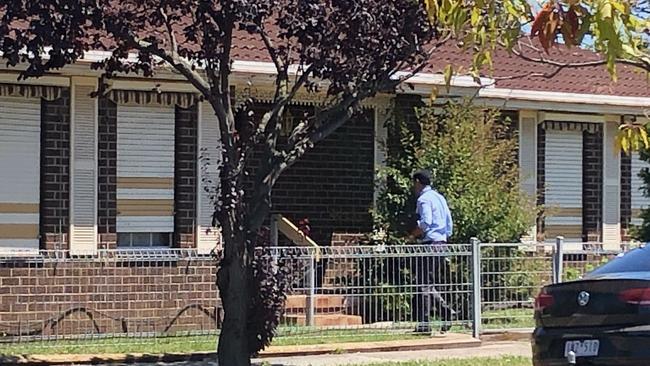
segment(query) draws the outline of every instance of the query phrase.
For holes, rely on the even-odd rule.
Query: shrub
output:
[[[447,198],[454,221],[454,234],[450,241],[457,243],[469,243],[471,237],[477,237],[483,242],[518,242],[520,237],[529,229],[536,215],[536,208],[531,201],[519,188],[518,155],[518,143],[516,134],[511,127],[511,120],[502,116],[499,111],[481,109],[471,105],[468,100],[461,103],[449,103],[441,110],[431,107],[424,107],[417,111],[417,124],[409,126],[404,116],[396,116],[387,126],[391,140],[387,147],[387,165],[378,172],[379,197],[374,215],[376,228],[388,231],[387,244],[405,245],[404,235],[415,227],[415,197],[412,191],[411,174],[418,169],[428,169],[432,175],[432,186]],[[521,257],[526,255],[515,247],[502,247],[491,251],[488,256],[509,259],[499,260],[501,274],[485,277],[487,287],[507,290],[494,290],[490,293],[483,292],[483,298],[493,301],[506,301],[510,303],[525,303],[532,297],[539,279],[529,273],[531,263]],[[458,265],[451,266],[457,277],[469,282],[470,268],[459,258]],[[404,275],[385,274],[381,273],[368,278],[398,278],[405,280]],[[453,296],[452,303],[468,303],[468,297]],[[402,299],[389,298],[391,306],[408,303]],[[373,267],[379,271],[386,266]],[[389,267],[402,271],[403,267]],[[470,314],[458,314],[464,318]]]
[[[419,140],[413,128],[409,128],[402,118],[396,117],[388,126],[389,131],[400,144],[395,148],[389,149],[386,167],[378,173],[379,196],[377,208],[374,214],[376,225],[385,229],[393,235],[400,236],[414,227],[414,196],[411,190],[411,173],[417,169],[428,169],[432,175],[432,186],[447,198],[454,220],[453,242],[468,243],[471,237],[476,237],[485,242],[516,242],[530,227],[536,213],[530,199],[519,188],[519,175],[517,165],[517,138],[509,127],[510,121],[501,117],[497,110],[485,110],[471,105],[467,100],[461,103],[449,103],[437,115],[434,107],[426,107],[418,110],[418,121],[421,132]]]

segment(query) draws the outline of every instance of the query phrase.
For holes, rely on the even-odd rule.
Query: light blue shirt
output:
[[[435,242],[446,242],[451,236],[453,232],[453,223],[450,211],[446,200],[442,195],[431,188],[430,186],[426,186],[419,195],[417,202],[418,225],[424,234],[423,240]]]

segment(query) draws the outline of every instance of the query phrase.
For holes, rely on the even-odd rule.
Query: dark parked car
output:
[[[632,250],[584,276],[581,280],[546,286],[536,299],[535,308],[536,328],[533,335],[533,362],[535,366],[570,365],[573,358],[576,365],[650,365],[650,247],[645,247]]]

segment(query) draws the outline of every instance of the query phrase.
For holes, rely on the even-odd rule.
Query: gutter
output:
[[[495,80],[490,78],[480,78],[478,83],[470,76],[461,75],[452,77],[450,87],[463,90],[462,94],[479,98],[506,101],[520,101],[530,103],[555,103],[567,105],[593,106],[599,108],[606,106],[620,107],[629,110],[633,109],[638,114],[650,115],[650,97],[637,97],[541,91],[499,88],[495,86]],[[272,84],[271,76],[276,74],[275,66],[272,62],[262,61],[248,61],[234,60],[232,67],[235,81],[258,76],[262,78],[256,82]],[[428,95],[437,87],[445,87],[445,75],[429,73],[418,73],[403,83],[413,86],[412,91],[404,88],[396,93]],[[65,86],[66,82],[60,79],[64,75],[58,76],[43,77],[26,81],[29,84]],[[101,61],[110,56],[111,52],[105,51],[87,51],[79,63],[89,63]],[[188,82],[179,78],[176,85],[171,88],[180,91],[194,91],[193,87],[189,84],[185,87],[178,84]],[[151,81],[141,82],[140,88],[150,88],[151,84],[168,81],[151,78]],[[289,67],[289,75],[299,74],[299,68],[296,64]],[[0,74],[0,82],[11,82],[11,77]],[[126,61],[136,61],[138,56],[134,53],[130,53]],[[407,76],[409,72],[398,72],[393,76],[397,78]],[[127,76],[122,80],[127,80],[131,78]]]

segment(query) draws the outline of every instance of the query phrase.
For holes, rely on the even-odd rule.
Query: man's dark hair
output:
[[[430,173],[424,170],[419,170],[413,174],[413,179],[426,186],[431,184],[431,178]]]

